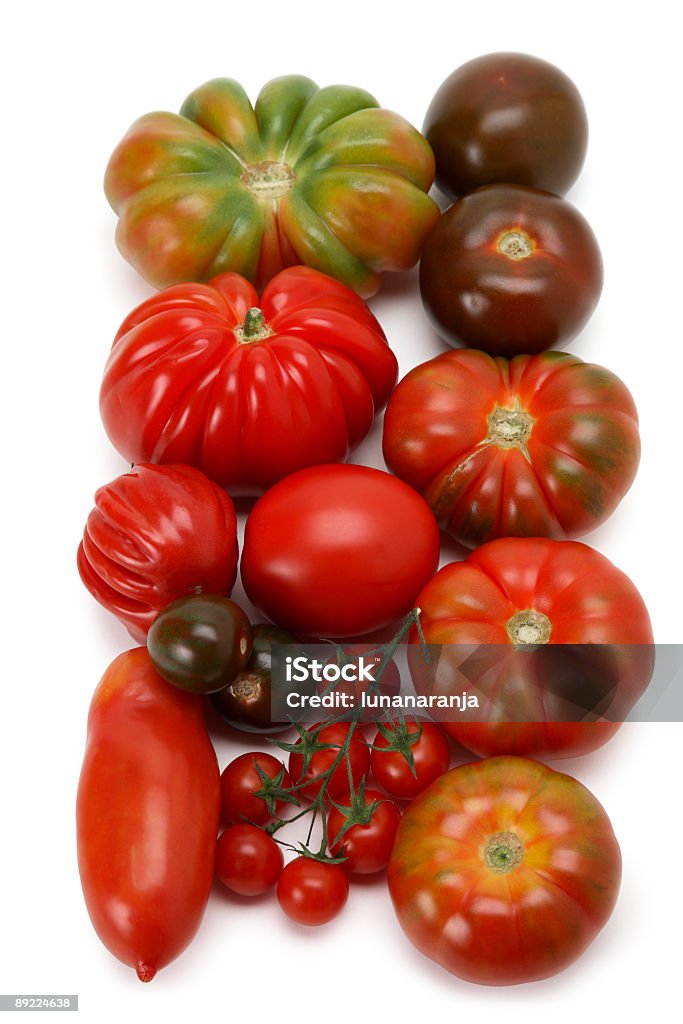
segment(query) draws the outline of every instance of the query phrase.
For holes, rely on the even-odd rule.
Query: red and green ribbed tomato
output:
[[[514,757],[500,757],[454,768],[435,782],[409,806],[402,819],[388,868],[389,889],[397,917],[408,938],[420,951],[460,978],[485,985],[507,985],[540,980],[564,970],[584,952],[610,917],[618,895],[621,876],[621,854],[609,818],[596,798],[576,780],[532,761]]]
[[[261,287],[286,266],[305,263],[341,280],[364,297],[376,292],[384,271],[405,270],[416,263],[425,236],[440,214],[436,205],[427,195],[435,173],[432,149],[420,133],[397,114],[380,108],[369,92],[350,86],[319,87],[308,78],[293,75],[276,78],[264,86],[253,108],[242,86],[232,79],[213,79],[189,94],[179,113],[153,112],[137,120],[111,155],[105,178],[105,194],[119,218],[116,240],[122,255],[157,288],[184,281],[205,280],[225,271],[236,271]]]
[[[376,411],[384,405],[396,381],[398,366],[381,327],[364,302],[350,289],[311,267],[289,267],[270,282],[260,299],[252,285],[238,274],[224,273],[207,284],[178,284],[151,297],[131,312],[116,334],[99,395],[103,424],[114,446],[131,462],[179,462],[196,466],[233,493],[257,494],[296,470],[316,464],[341,461],[368,434]]]
[[[470,548],[501,536],[545,536],[560,539],[577,537],[601,524],[613,512],[635,477],[640,455],[637,409],[629,392],[619,378],[605,368],[564,353],[548,352],[535,356],[518,356],[510,361],[475,350],[453,350],[415,367],[399,384],[389,402],[384,421],[383,453],[389,469],[420,492],[431,506],[442,528],[458,542]]]
[[[579,542],[531,538],[505,538],[481,546],[463,561],[449,564],[438,571],[416,598],[423,633],[433,658],[426,662],[415,627],[411,630],[408,658],[414,685],[419,694],[450,699],[463,693],[477,699],[477,706],[458,711],[436,704],[432,714],[451,737],[479,756],[518,754],[544,758],[577,756],[596,749],[612,737],[648,684],[653,670],[653,637],[645,602],[629,578],[598,552]]]

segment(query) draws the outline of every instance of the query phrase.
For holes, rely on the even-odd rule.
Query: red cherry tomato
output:
[[[241,565],[242,580],[249,599],[276,623],[299,634],[330,638],[359,636],[383,627],[410,612],[416,593],[434,571],[439,559],[439,530],[427,503],[407,485],[384,472],[358,465],[319,466],[291,475],[270,489],[255,505],[247,521]]]
[[[323,727],[318,734],[316,742],[332,746],[313,753],[308,768],[304,773],[304,753],[297,751],[290,752],[288,766],[289,772],[293,785],[311,780],[310,784],[302,787],[296,794],[313,799],[321,788],[322,780],[318,777],[330,768],[338,756],[341,747],[348,735],[351,725],[345,722],[338,722]],[[348,754],[349,761],[344,757],[332,773],[325,794],[337,801],[349,792],[349,764],[355,789],[369,770],[370,760],[370,750],[361,732],[356,728],[349,743]],[[312,740],[319,726],[313,725],[306,731]],[[305,746],[300,740],[300,745],[302,752]]]
[[[280,847],[271,836],[256,826],[249,824],[236,824],[223,831],[218,839],[216,848],[215,873],[218,879],[227,887],[237,894],[245,896],[254,896],[263,894],[275,885],[283,869],[284,858]]]
[[[400,820],[401,814],[397,805],[375,790],[366,790],[364,794],[366,809],[363,818],[367,820],[353,824],[338,838],[340,832],[347,822],[351,808],[344,808],[344,812],[335,807],[330,812],[328,818],[328,845],[333,856],[345,856],[344,868],[354,874],[369,874],[384,870],[387,866]],[[378,805],[369,813],[374,801]]]
[[[298,924],[309,926],[319,926],[332,920],[343,908],[348,898],[349,888],[348,878],[341,866],[317,861],[307,857],[301,856],[286,865],[279,878],[277,888],[277,898],[284,913]]]
[[[239,823],[247,821],[257,825],[267,824],[271,819],[265,799],[255,794],[264,788],[264,784],[257,770],[257,765],[271,780],[276,779],[282,771],[283,775],[281,785],[283,789],[291,786],[291,780],[281,761],[268,753],[250,752],[240,755],[228,764],[221,774],[220,784],[221,794],[221,811],[222,819],[226,824]],[[281,801],[276,801],[275,810],[277,814],[285,804]]]
[[[400,737],[404,728],[409,735],[422,730],[419,739],[409,747],[414,762],[415,774],[413,774],[408,760],[401,750],[391,749],[397,738],[388,738],[379,730],[373,741],[373,748],[371,758],[371,768],[374,778],[389,795],[398,799],[413,799],[448,769],[450,761],[450,750],[448,740],[438,726],[431,722],[406,720],[403,727],[398,723],[389,724],[388,728]]]

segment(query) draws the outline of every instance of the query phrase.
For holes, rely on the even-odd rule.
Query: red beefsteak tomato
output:
[[[145,301],[126,318],[116,336],[101,386],[100,407],[104,426],[114,445],[129,462],[190,463],[234,493],[258,493],[294,471],[310,465],[340,461],[368,434],[376,411],[384,405],[397,379],[397,361],[376,318],[351,290],[315,270],[296,266],[280,273],[259,297],[250,282],[233,273],[223,274],[208,284],[175,285]]]
[[[580,956],[606,923],[616,903],[621,879],[621,854],[609,818],[596,798],[578,781],[535,762],[515,757],[500,757],[455,768],[436,781],[408,807],[400,823],[388,870],[389,890],[399,922],[409,939],[420,951],[462,979],[488,985],[508,985],[545,979],[566,968]]]
[[[475,350],[449,351],[414,368],[398,385],[385,412],[383,447],[387,467],[425,496],[443,529],[458,542],[470,548],[501,536],[546,536],[564,540],[582,535],[608,518],[632,483],[641,457],[636,404],[624,384],[610,371],[565,353],[547,352],[537,356],[518,356],[510,361]]]
[[[117,657],[108,668],[93,696],[88,721],[88,739],[78,788],[77,807],[78,862],[82,887],[92,924],[105,946],[121,961],[135,969],[141,981],[150,981],[156,972],[178,956],[194,936],[202,920],[212,882],[220,803],[219,766],[205,727],[202,697],[182,692],[167,684],[155,671],[145,648],[136,648]]]
[[[160,612],[175,599],[203,591],[214,594],[229,594],[235,582],[238,554],[236,518],[233,503],[223,490],[197,470],[185,465],[158,466],[141,464],[99,489],[95,495],[95,506],[89,514],[77,557],[77,564],[82,581],[93,596],[125,625],[135,640],[144,644],[149,628]]]
[[[426,663],[415,628],[411,631],[408,658],[417,692],[448,697],[464,693],[477,697],[478,707],[463,711],[439,710],[439,724],[458,742],[480,756],[508,753],[547,757],[579,756],[601,746],[614,734],[648,684],[654,664],[653,638],[647,609],[633,582],[602,555],[582,543],[538,538],[508,538],[484,544],[462,561],[444,566],[416,597],[425,641],[434,646],[431,663]]]

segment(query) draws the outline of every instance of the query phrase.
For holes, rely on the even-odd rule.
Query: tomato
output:
[[[195,469],[184,465],[138,465],[95,492],[95,507],[89,514],[77,558],[78,569],[83,583],[93,596],[122,622],[136,641],[144,643],[150,626],[160,612],[175,599],[202,591],[219,594],[229,594],[235,582],[238,553],[236,518],[233,503],[224,491]]]
[[[550,352],[535,356],[518,356],[509,362],[472,349],[447,352],[413,369],[399,384],[385,413],[383,447],[387,467],[425,496],[442,528],[458,542],[470,548],[500,536],[546,536],[561,539],[575,537],[596,527],[611,515],[635,477],[640,455],[637,411],[629,391],[611,371],[564,353]]]
[[[98,936],[114,956],[135,969],[141,981],[150,981],[157,971],[177,957],[194,937],[203,916],[212,882],[220,800],[218,764],[204,724],[203,698],[171,688],[155,671],[144,647],[120,654],[107,669],[93,697],[88,720],[88,739],[78,788],[77,811],[78,866],[87,909]]]
[[[348,898],[349,884],[346,874],[339,865],[317,861],[301,855],[286,865],[279,878],[277,888],[277,895],[281,908],[287,916],[299,924],[307,926],[318,926],[329,922],[342,910]]]
[[[271,671],[272,659],[272,645],[292,645],[298,642],[292,633],[269,624],[257,624],[252,629],[253,641],[251,655],[243,670],[238,673],[227,686],[213,694],[211,700],[218,714],[234,728],[247,733],[272,734],[280,733],[291,727],[291,713],[286,706],[286,695],[294,690],[293,685],[282,692],[277,688],[273,692]]]
[[[359,465],[319,466],[299,472],[280,482],[257,501],[246,523],[241,570],[243,584],[249,599],[273,621],[298,633],[328,637],[346,637],[362,635],[387,625],[410,612],[417,592],[435,570],[439,557],[439,530],[427,505],[410,487],[386,473]]]
[[[621,876],[621,854],[608,817],[596,798],[580,782],[537,763],[516,757],[501,757],[458,767],[444,775],[410,805],[402,819],[388,869],[389,890],[400,925],[416,948],[460,978],[486,985],[507,985],[544,979],[563,970],[583,953],[609,918],[617,898]]]
[[[369,92],[349,86],[319,87],[308,78],[289,74],[266,83],[253,108],[240,83],[226,78],[210,80],[190,94],[178,115],[159,111],[137,119],[111,156],[105,175],[105,193],[119,220],[116,239],[120,252],[156,287],[189,280],[207,279],[223,271],[238,271],[261,287],[282,268],[303,262],[337,278],[365,297],[377,291],[383,271],[409,269],[417,260],[423,238],[439,213],[435,203],[426,195],[433,180],[435,160],[425,139],[399,115],[380,108]]]
[[[267,786],[259,774],[259,769],[271,780],[278,781],[282,789],[291,786],[291,780],[282,762],[272,755],[259,752],[249,752],[240,755],[228,764],[221,774],[220,782],[221,802],[221,815],[224,822],[230,824],[246,821],[258,825],[267,824],[273,816],[269,811],[266,799],[256,795]],[[274,800],[273,809],[277,815],[283,807],[284,801]]]
[[[330,811],[327,824],[329,849],[333,856],[345,856],[344,868],[353,874],[371,874],[385,869],[388,863],[401,815],[399,807],[376,790],[366,790],[359,807],[344,807],[344,812],[336,806]]]
[[[420,693],[448,696],[465,692],[477,698],[479,706],[470,713],[439,712],[441,726],[458,742],[480,756],[505,753],[546,757],[577,756],[592,751],[610,739],[647,686],[653,670],[654,650],[650,621],[643,599],[627,576],[596,551],[581,543],[537,538],[507,538],[484,544],[462,561],[444,566],[419,594],[420,620],[426,643],[439,646],[426,666],[416,629],[411,631],[408,659],[415,686]]]
[[[250,824],[235,824],[222,832],[218,839],[216,849],[215,872],[217,878],[228,888],[241,896],[255,896],[263,894],[275,886],[282,871],[284,860],[281,849],[274,839],[260,828]]]
[[[448,769],[450,762],[450,749],[448,741],[439,727],[430,721],[407,720],[403,723],[390,723],[385,728],[389,735],[378,731],[373,741],[371,759],[371,771],[378,784],[393,798],[410,800],[421,792]],[[418,740],[411,744],[407,736],[420,732]],[[413,762],[411,767],[410,756]]]
[[[529,186],[562,195],[570,188],[582,168],[587,147],[588,127],[583,101],[575,85],[560,69],[539,58],[519,53],[492,53],[472,60],[455,70],[440,86],[430,105],[422,129],[434,152],[436,163],[436,181],[440,189],[452,198],[457,198],[481,186],[496,183],[511,183]]]
[[[461,344],[500,356],[538,353],[552,346],[561,347],[578,334],[592,315],[601,293],[603,278],[601,255],[592,230],[581,214],[567,201],[551,194],[518,185],[488,185],[457,201],[442,217],[425,242],[420,267],[420,288],[424,307],[436,331],[450,344]]]
[[[245,667],[250,658],[252,647],[252,630],[245,613],[235,602],[217,595],[197,594],[174,601],[161,612],[150,628],[147,639],[148,652],[156,669],[163,678],[179,688],[198,693],[208,693],[221,689]]]
[[[311,780],[309,784],[297,791],[297,795],[314,799],[322,787],[323,780],[319,777],[329,770],[337,758],[351,728],[350,722],[336,722],[320,728],[316,723],[307,730],[306,738],[300,738],[296,750],[289,754],[288,768],[293,784],[299,784]],[[356,728],[348,744],[348,758],[343,757],[330,776],[325,795],[337,801],[349,793],[349,771],[355,788],[370,769],[370,751],[360,730]],[[316,750],[317,744],[323,745],[324,749]],[[310,752],[307,744],[313,744]]]
[[[101,385],[100,411],[109,439],[128,462],[183,462],[197,467],[234,493],[257,494],[281,478],[305,466],[344,460],[370,429],[375,413],[384,405],[397,379],[397,361],[376,318],[352,291],[323,274],[305,267],[294,267],[277,276],[259,297],[250,282],[235,274],[223,274],[207,284],[185,284],[170,288],[144,301],[124,321],[115,338]]]

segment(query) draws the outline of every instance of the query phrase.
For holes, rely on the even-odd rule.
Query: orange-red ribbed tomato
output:
[[[398,919],[408,938],[420,951],[462,979],[488,985],[506,985],[541,980],[564,970],[582,954],[608,920],[617,899],[621,875],[620,850],[607,814],[594,796],[579,781],[532,761],[515,757],[500,757],[458,767],[443,775],[409,806],[401,821],[388,869],[389,890]]]

